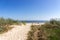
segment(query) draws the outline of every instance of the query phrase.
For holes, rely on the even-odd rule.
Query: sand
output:
[[[1,34],[0,35],[0,40],[26,40],[27,38],[27,34],[30,29],[31,24],[26,24],[28,25],[21,25],[23,26],[17,25],[13,25],[10,27],[14,27],[14,28],[5,33]]]
[[[0,40],[26,40],[27,38],[27,34],[29,30],[30,32],[30,28],[32,24],[35,25],[40,25],[41,23],[40,24],[36,23],[28,23],[25,25],[12,25],[9,27],[14,27],[14,28],[5,33],[1,34],[0,35]]]

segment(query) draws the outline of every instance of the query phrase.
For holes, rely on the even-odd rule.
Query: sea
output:
[[[45,23],[47,21],[43,20],[24,20],[20,22],[32,23]]]

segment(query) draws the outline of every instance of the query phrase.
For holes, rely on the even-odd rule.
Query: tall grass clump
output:
[[[51,20],[42,25],[33,25],[32,24],[31,29],[28,33],[28,35],[27,40],[60,40],[60,21],[58,20],[53,20],[55,19]]]
[[[14,27],[8,27],[11,25],[16,24],[20,24],[20,21],[15,20],[8,18],[9,19],[1,18],[0,19],[0,34],[6,32]]]
[[[47,38],[46,39],[46,34],[45,33],[43,29],[42,31],[41,27],[40,29],[41,25],[33,25],[32,24],[31,29],[28,33],[28,37],[27,40],[46,40]]]
[[[24,21],[21,22],[23,23],[21,24],[26,25],[26,22]]]

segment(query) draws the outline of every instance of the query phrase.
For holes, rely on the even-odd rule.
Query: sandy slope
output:
[[[0,40],[26,40],[27,36],[27,34],[30,29],[31,24],[26,24],[28,25],[23,26],[25,25],[21,26],[17,26],[17,25],[12,26],[15,27],[11,30],[3,34],[0,34]]]

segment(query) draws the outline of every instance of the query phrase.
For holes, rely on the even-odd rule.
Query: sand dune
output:
[[[3,34],[0,34],[0,40],[26,40],[27,36],[27,34],[30,29],[31,24],[26,24],[28,25],[21,25],[23,26],[15,25],[11,26],[14,27],[12,30],[10,30],[7,32]]]
[[[32,24],[35,25],[41,25],[41,22],[40,24],[36,23],[28,23],[25,25],[12,25],[9,27],[14,27],[14,28],[5,33],[1,34],[0,35],[0,40],[26,40],[27,38],[27,34],[30,29],[30,27]]]

